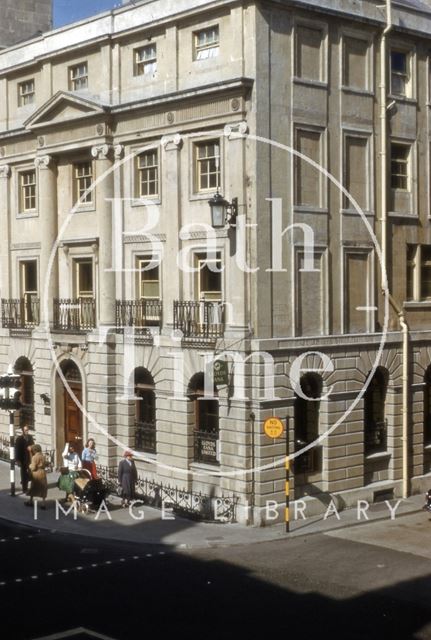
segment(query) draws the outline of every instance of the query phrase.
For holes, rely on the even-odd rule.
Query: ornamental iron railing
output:
[[[217,496],[211,497],[201,493],[179,489],[166,484],[158,483],[148,479],[138,476],[136,487],[136,499],[155,508],[172,508],[174,512],[191,518],[209,521],[236,522],[236,511],[239,498],[235,496]],[[118,481],[118,472],[116,467],[97,466],[98,473],[110,492],[119,495],[121,491]]]
[[[0,435],[0,460],[9,462],[10,458],[10,440],[9,436],[4,435]],[[53,450],[45,449],[42,451],[46,459],[47,463],[46,471],[49,473],[53,472],[55,467],[55,451]]]
[[[218,464],[218,454],[219,434],[217,433],[202,431],[194,431],[194,461],[199,462],[213,464]]]
[[[152,453],[156,453],[156,428],[155,423],[151,422],[135,422],[135,450],[145,452]]]
[[[224,336],[225,322],[225,303],[221,302],[197,301],[174,301],[174,317],[173,322],[174,330],[180,330],[185,338],[193,338],[216,339]]]
[[[370,455],[374,453],[379,453],[387,451],[387,420],[376,422],[371,421],[365,425],[364,444],[365,455]]]
[[[40,305],[39,298],[32,295],[28,295],[23,298],[15,299],[1,299],[1,306],[2,324],[3,328],[16,329],[30,329],[39,325],[40,319]]]
[[[96,327],[96,304],[94,298],[81,298],[74,299],[54,299],[54,317],[53,319],[54,329],[66,332],[78,332],[91,330]]]
[[[163,304],[161,300],[157,299],[141,299],[139,300],[116,300],[116,326],[117,330],[123,330],[127,327],[133,327],[138,332],[148,332],[149,327],[162,327],[162,318]]]

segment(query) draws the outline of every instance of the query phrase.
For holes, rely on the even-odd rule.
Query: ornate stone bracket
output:
[[[92,146],[91,152],[92,156],[97,160],[106,160],[112,148],[111,145],[105,144],[102,145]]]
[[[124,150],[124,146],[120,144],[114,146],[114,155],[115,159],[119,159],[122,157]]]
[[[236,123],[227,125],[224,128],[224,136],[229,140],[233,140],[245,137],[249,133],[249,129],[248,124],[244,121]]]
[[[11,170],[10,165],[6,165],[8,164],[4,165],[1,165],[0,168],[0,178],[9,178],[11,174]]]
[[[183,137],[179,134],[173,134],[171,135],[167,135],[162,137],[161,142],[162,146],[164,147],[165,151],[179,151],[183,144]]]
[[[39,169],[49,169],[53,162],[53,160],[52,156],[48,155],[43,155],[45,156],[37,156],[34,160],[34,166]]]

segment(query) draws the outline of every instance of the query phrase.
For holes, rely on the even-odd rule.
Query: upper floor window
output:
[[[196,256],[198,281],[197,291],[198,299],[202,301],[213,301],[217,302],[222,300],[222,266],[220,253],[217,253],[215,259],[210,259],[203,255],[199,254]]]
[[[84,89],[88,87],[88,67],[87,62],[83,62],[79,64],[69,68],[69,89],[72,91],[78,91]]]
[[[217,24],[215,26],[205,29],[199,31],[194,34],[195,40],[194,44],[195,52],[195,60],[201,60],[218,56],[219,52],[219,28]]]
[[[154,74],[157,70],[156,44],[150,44],[134,50],[134,75],[137,76],[141,75]]]
[[[324,51],[325,33],[323,28],[317,28],[306,25],[297,25],[296,29],[295,52],[295,75],[299,78],[317,81],[326,81],[324,66]]]
[[[137,156],[137,182],[136,197],[140,198],[157,196],[159,191],[158,162],[158,153],[157,149],[152,149]]]
[[[391,188],[407,191],[409,190],[409,181],[410,149],[410,145],[391,143]]]
[[[411,64],[410,55],[408,52],[397,50],[392,50],[390,56],[391,78],[391,92],[393,95],[404,96],[410,96],[411,88]]]
[[[74,195],[77,201],[78,199],[81,204],[87,204],[92,203],[92,198],[93,194],[92,191],[88,191],[92,184],[93,175],[92,170],[92,163],[89,162],[74,163]]]
[[[344,44],[343,71],[343,85],[350,88],[362,90],[366,90],[370,89],[369,68],[369,45],[368,41],[362,39],[351,37],[344,37]]]
[[[323,202],[323,188],[322,173],[309,162],[300,156],[295,156],[294,161],[295,173],[294,171],[295,187],[295,204],[298,206],[308,206],[318,208],[322,206]],[[324,159],[323,154],[323,131],[303,129],[297,129],[295,133],[295,147],[297,151],[319,165],[322,165]]]
[[[36,175],[35,170],[29,170],[19,174],[20,192],[20,210],[24,212],[31,211],[36,209]]]
[[[196,191],[200,192],[217,190],[220,186],[220,145],[218,140],[200,142],[195,144],[195,183]]]
[[[140,299],[160,299],[160,285],[159,264],[154,264],[154,261],[149,258],[138,258],[138,270],[139,280],[138,285],[139,289],[138,293]]]
[[[407,245],[407,253],[406,292],[407,300],[414,301],[431,300],[431,245]]]
[[[18,84],[18,106],[24,106],[29,104],[33,104],[35,100],[35,84],[34,79],[30,79],[25,81]]]
[[[93,262],[91,258],[85,258],[75,260],[75,292],[76,298],[94,298],[93,269]]]
[[[23,301],[23,310],[25,326],[36,325],[38,320],[39,311],[38,298],[38,285],[37,260],[25,260],[20,262],[20,296]]]

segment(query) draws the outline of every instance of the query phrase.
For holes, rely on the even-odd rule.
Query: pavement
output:
[[[56,486],[58,473],[48,474],[49,490],[46,510],[34,509],[23,505],[28,498],[20,492],[19,484],[16,497],[10,495],[8,463],[0,462],[0,519],[21,525],[49,531],[124,542],[160,545],[181,549],[220,547],[268,542],[319,533],[333,533],[354,527],[358,541],[366,542],[361,536],[366,534],[367,522],[391,521],[391,513],[386,503],[371,504],[366,514],[358,513],[357,509],[346,509],[335,514],[316,516],[302,519],[298,513],[298,519],[291,522],[291,532],[286,534],[284,523],[263,527],[246,526],[236,523],[215,523],[199,522],[166,512],[164,520],[161,511],[146,505],[136,507],[132,510],[122,508],[118,496],[109,496],[108,510],[84,515],[77,512],[75,520],[73,512],[66,515],[55,504],[65,496]],[[428,518],[421,510],[425,500],[421,494],[400,502],[395,513],[395,521],[415,513],[420,521]],[[393,508],[398,501],[390,501]]]

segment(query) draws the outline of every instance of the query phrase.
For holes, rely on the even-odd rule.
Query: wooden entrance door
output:
[[[83,446],[83,427],[82,412],[68,392],[66,388],[64,388],[64,400],[65,414],[64,418],[65,432],[65,442],[71,443],[75,444],[78,453],[81,453]],[[81,404],[82,404],[82,389],[81,385],[68,381],[71,389]]]

